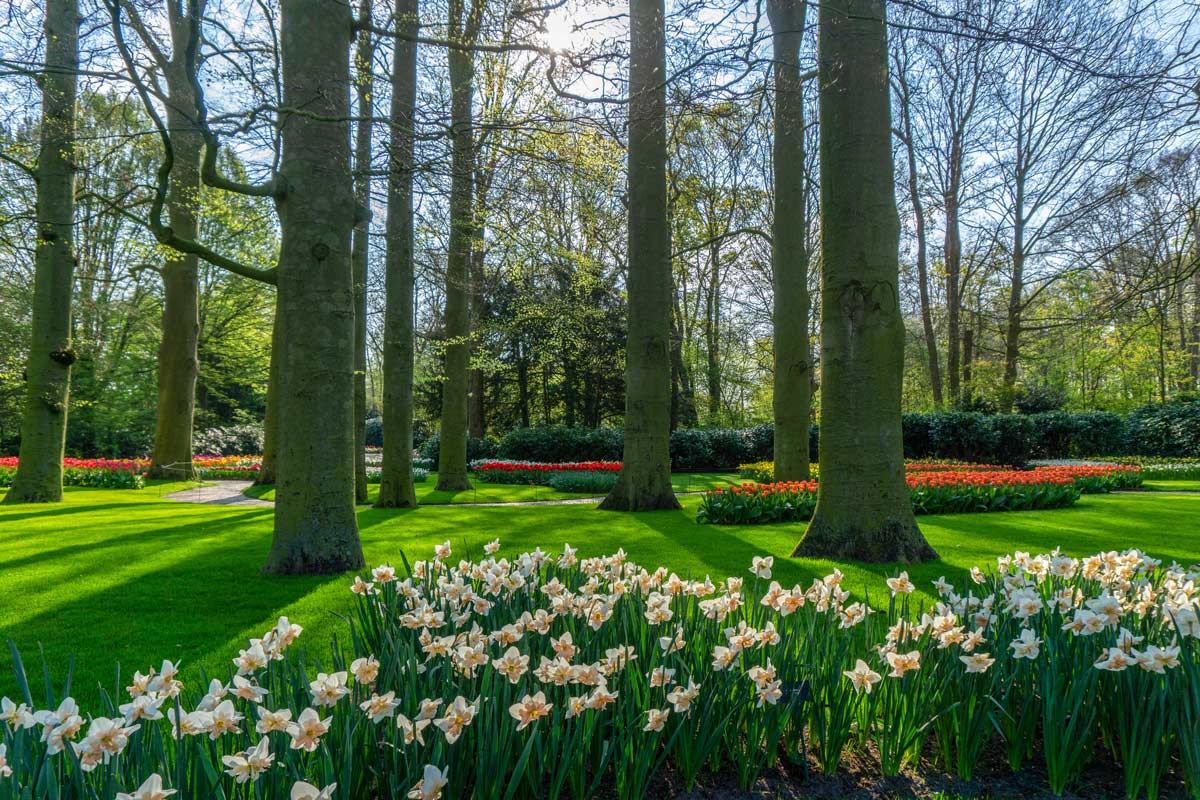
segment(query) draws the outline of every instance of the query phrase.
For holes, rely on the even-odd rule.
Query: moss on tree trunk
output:
[[[807,225],[803,89],[799,66],[799,52],[806,16],[806,0],[769,0],[767,8],[773,35],[775,113],[773,135],[774,201],[772,220],[772,248],[774,356],[773,410],[774,414],[774,465],[776,480],[807,480],[809,476],[809,431],[811,408],[811,367],[809,333],[810,300],[807,283],[808,276]]]
[[[289,0],[282,5],[281,38],[284,108],[305,110],[305,114],[282,114],[283,152],[280,167],[281,195],[277,201],[282,231],[278,279],[280,324],[278,386],[279,431],[274,536],[265,571],[272,574],[327,574],[363,567],[364,562],[356,521],[354,473],[354,293],[351,255],[355,208],[350,161],[349,99],[352,14],[348,3],[331,0]]]
[[[417,32],[418,0],[398,0],[396,10],[398,30],[410,36],[396,40],[392,82],[391,116],[392,132],[388,177],[388,204],[386,224],[386,294],[383,353],[383,458],[378,507],[415,507],[417,503],[412,477],[412,435],[414,352],[413,173],[417,46],[411,39]]]
[[[42,92],[42,120],[37,170],[36,245],[32,336],[26,375],[26,396],[22,418],[19,464],[4,503],[57,502],[62,500],[62,468],[68,412],[71,364],[76,359],[71,340],[71,303],[75,258],[73,250],[74,174],[79,11],[77,0],[47,0],[45,22],[45,73],[40,77]]]
[[[806,533],[794,552],[798,556],[908,562],[937,557],[917,527],[904,474],[900,406],[905,334],[898,301],[899,220],[894,196],[884,0],[825,0],[819,9],[819,47],[822,244],[822,321],[820,479],[818,503]]]
[[[601,504],[600,509],[639,511],[680,508],[671,486],[669,444],[671,398],[670,345],[672,302],[672,286],[666,176],[665,51],[663,0],[632,0],[630,7],[631,34],[630,39],[628,185],[628,262],[627,279],[628,311],[626,357],[626,399],[623,467],[617,483]]]

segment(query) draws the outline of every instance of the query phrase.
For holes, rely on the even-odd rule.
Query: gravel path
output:
[[[236,506],[268,507],[273,506],[272,502],[246,496],[243,491],[252,485],[252,481],[244,480],[220,480],[166,495],[164,499],[188,503]]]

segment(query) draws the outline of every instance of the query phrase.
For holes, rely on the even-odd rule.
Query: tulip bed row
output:
[[[485,483],[528,484],[550,485],[554,476],[563,473],[620,473],[622,462],[602,461],[574,462],[560,462],[556,463],[490,459],[471,461],[470,468],[475,478]]]
[[[1200,459],[1192,458],[1174,458],[1146,457],[1120,457],[1103,460],[1118,464],[1139,466],[1147,480],[1200,480]]]
[[[113,489],[139,489],[145,486],[144,476],[145,463],[139,460],[81,459],[64,458],[63,483],[68,486],[74,486]],[[18,461],[17,457],[0,457],[0,487],[7,487],[11,485],[16,472]]]
[[[145,476],[150,464],[149,459],[86,459],[64,458],[64,485],[112,489],[139,489],[145,487]],[[259,475],[262,456],[216,456],[198,455],[192,461],[196,477],[202,480],[253,480]],[[18,461],[16,457],[0,457],[0,488],[11,485]],[[378,483],[382,474],[378,454],[369,454],[367,462],[367,482]],[[414,466],[413,473],[415,482],[424,482],[428,476],[428,470]]]
[[[906,472],[940,472],[944,471],[961,472],[988,472],[1008,469],[1003,466],[939,460],[937,461],[914,460],[905,462]],[[775,481],[773,461],[761,461],[737,465],[739,476],[759,483],[771,483]],[[814,479],[818,473],[818,465],[814,463],[809,466]]]
[[[1138,467],[1113,465],[1082,465],[1067,467],[1045,467],[1024,471],[1007,470],[985,471],[907,471],[906,480],[911,492],[914,513],[925,514],[1029,510],[1067,507],[1077,501],[1082,494],[1107,492],[1116,489],[1137,487],[1143,480]],[[747,484],[709,491],[702,499],[697,515],[698,522],[717,524],[747,524],[802,521],[812,518],[817,502],[818,481]]]
[[[1039,763],[1052,792],[1060,796],[1095,758],[1119,763],[1127,798],[1158,798],[1165,783],[1200,795],[1200,567],[1165,566],[1135,550],[1076,559],[1058,552],[1002,556],[993,569],[932,582],[939,599],[930,609],[909,600],[916,588],[904,571],[887,579],[872,607],[846,590],[840,571],[791,588],[772,580],[773,557],[754,557],[746,578],[687,580],[661,567],[648,572],[623,554],[581,559],[569,546],[556,556],[536,550],[505,559],[494,540],[477,561],[453,559],[448,542],[401,574],[383,564],[350,587],[359,597],[345,637],[322,665],[292,647],[302,629],[285,618],[238,654],[225,674],[194,690],[181,684],[175,662],[128,677],[121,697],[103,698],[97,713],[85,714],[70,697],[54,698],[49,680],[39,709],[16,652],[18,699],[0,699],[0,800],[50,797],[340,799],[387,796],[415,798],[662,797],[664,769],[686,790],[720,772],[747,790],[778,760],[812,757],[822,773],[833,774],[851,749],[891,777],[927,757],[964,780],[971,780],[986,752],[999,753],[1013,770]]]

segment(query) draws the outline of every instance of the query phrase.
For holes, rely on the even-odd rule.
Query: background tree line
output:
[[[68,414],[88,407],[88,389],[128,415],[100,421],[113,451],[144,449],[146,386],[156,385],[152,471],[190,461],[198,400],[225,423],[264,417],[265,477],[279,480],[271,571],[325,571],[358,562],[352,497],[366,498],[362,443],[372,411],[384,417],[384,505],[410,505],[413,426],[439,426],[439,488],[467,489],[467,437],[533,423],[624,424],[625,471],[605,506],[633,510],[672,506],[666,433],[674,427],[776,421],[774,450],[784,477],[807,475],[810,394],[821,388],[823,502],[805,541],[826,554],[853,546],[858,528],[893,527],[901,558],[929,555],[909,514],[895,515],[891,457],[900,455],[899,408],[1119,407],[1188,394],[1200,380],[1194,68],[1197,13],[1185,3],[986,2],[893,3],[889,37],[880,0],[823,3],[816,27],[802,0],[705,7],[636,0],[628,10],[461,0],[440,3],[234,0],[47,0],[41,33],[14,14],[2,67],[17,91],[6,108],[4,179],[15,186],[2,242],[15,256],[2,285],[15,298],[0,331],[33,346],[3,373],[22,412],[22,467],[7,499],[54,499],[54,462],[25,456],[62,450]],[[865,435],[891,454],[865,479],[849,455]],[[851,519],[846,502],[865,481],[878,502]],[[871,42],[863,64],[849,65],[853,39]],[[157,375],[147,366],[159,307]],[[905,282],[896,284],[897,241],[903,240]]]

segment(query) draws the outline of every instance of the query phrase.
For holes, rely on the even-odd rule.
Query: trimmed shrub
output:
[[[365,420],[365,426],[364,445],[372,447],[383,447],[383,420],[379,415],[374,417],[370,417]]]
[[[498,445],[496,438],[488,436],[483,438],[469,437],[467,445],[467,458],[468,462],[475,460],[495,457]],[[420,457],[432,463],[436,467],[439,457],[440,436],[435,432],[425,440],[419,449]]]
[[[1191,401],[1144,406],[1131,413],[1128,419],[1128,448],[1135,454],[1174,457],[1200,457],[1200,401]]]
[[[500,442],[495,456],[503,459],[540,462],[573,462],[597,460],[621,460],[623,453],[623,430],[616,428],[591,428],[560,426],[546,426],[516,429],[506,434]]]

